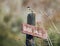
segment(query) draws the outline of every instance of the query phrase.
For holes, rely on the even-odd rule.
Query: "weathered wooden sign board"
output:
[[[26,34],[27,34],[38,37],[43,39],[47,39],[47,34],[46,30],[45,30],[42,28],[37,27],[27,24],[23,24],[23,31],[22,32]]]

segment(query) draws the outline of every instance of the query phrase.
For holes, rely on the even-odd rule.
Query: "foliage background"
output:
[[[41,20],[45,29],[47,29],[48,34],[52,42],[53,46],[60,46],[60,0],[36,0],[38,1],[34,0],[33,1],[31,0],[0,0],[0,46],[25,46],[25,38],[26,40],[25,34],[22,34],[21,28],[21,24],[24,23],[28,22],[26,21],[27,15],[29,12],[26,7],[29,6],[31,7],[34,12],[35,10],[35,12],[37,16],[36,17],[36,21],[39,20]],[[38,38],[35,37],[34,39],[35,43],[35,46],[48,46],[45,44],[49,44],[45,42],[45,40]],[[40,26],[37,24],[36,24],[36,25]],[[42,18],[39,18],[40,17]]]

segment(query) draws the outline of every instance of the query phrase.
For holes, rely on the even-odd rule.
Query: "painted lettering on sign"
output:
[[[23,24],[23,33],[32,35],[38,37],[45,39],[47,39],[47,34],[46,30],[45,30],[42,28],[37,27],[27,24]]]

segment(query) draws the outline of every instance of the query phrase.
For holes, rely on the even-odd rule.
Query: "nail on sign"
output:
[[[47,39],[47,32],[42,28],[37,27],[27,24],[23,24],[23,33],[27,34],[38,37],[43,39]]]

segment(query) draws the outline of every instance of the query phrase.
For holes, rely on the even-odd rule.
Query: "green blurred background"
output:
[[[22,1],[23,3],[29,2],[27,0],[0,0],[0,46],[25,46],[25,40],[26,40],[26,37],[25,34],[23,34],[21,28],[23,28],[21,27],[22,23],[26,23],[26,15],[28,14],[25,11],[26,8],[25,8],[22,6]],[[53,14],[53,17],[52,16],[49,16],[49,17],[52,17],[49,19],[48,17],[43,15],[43,17],[45,21],[44,22],[43,24],[44,26],[48,30],[47,32],[48,32],[49,37],[51,39],[53,46],[60,46],[60,7],[59,6],[60,5],[60,1],[59,0],[52,0],[50,1],[50,4],[47,5],[48,6],[47,8],[48,8],[49,11],[49,8],[54,10],[46,13],[48,13],[48,15],[51,15],[52,13],[49,12],[54,12],[55,11],[55,14]],[[45,40],[36,37],[34,37],[34,41],[35,41],[35,46],[46,46],[46,44],[49,44],[45,42]],[[27,4],[25,4],[25,7]],[[40,6],[37,4],[38,5],[37,7]],[[45,0],[47,2],[47,0]],[[46,8],[45,10],[47,10]],[[26,1],[24,2],[24,1]],[[33,2],[35,2],[33,1]],[[52,4],[50,5],[50,4]],[[51,6],[49,7],[49,6]],[[33,8],[34,9],[34,7]],[[43,0],[44,1],[44,0]],[[34,5],[33,5],[34,6]],[[48,6],[49,5],[49,6]],[[40,8],[40,7],[39,7]],[[41,9],[40,10],[41,10]],[[44,9],[43,9],[44,10]],[[45,11],[46,12],[46,11]]]

